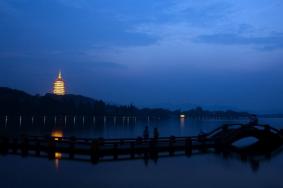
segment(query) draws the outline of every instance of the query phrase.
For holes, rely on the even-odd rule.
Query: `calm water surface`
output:
[[[120,161],[102,162],[95,165],[87,162],[70,161],[62,160],[50,160],[43,158],[12,156],[13,155],[0,156],[0,187],[26,187],[41,187],[45,188],[54,187],[101,187],[105,188],[112,187],[135,187],[139,188],[150,187],[192,187],[235,188],[241,187],[276,188],[283,187],[282,175],[283,163],[283,154],[278,153],[270,158],[262,157],[255,163],[245,161],[236,156],[225,157],[217,154],[204,154],[194,155],[190,157],[180,156],[160,158],[156,161],[132,160]],[[170,120],[166,121],[160,121],[131,124],[117,125],[113,123],[109,123],[105,125],[97,125],[93,127],[80,127],[70,129],[64,126],[59,128],[54,127],[49,129],[40,127],[35,127],[31,130],[22,127],[21,129],[13,129],[13,133],[26,132],[33,134],[51,134],[52,130],[62,130],[65,136],[69,136],[74,135],[80,137],[103,137],[107,138],[130,137],[136,137],[141,135],[145,126],[149,125],[151,131],[155,126],[159,129],[161,136],[168,136],[172,135],[179,136],[195,135],[202,131],[209,131],[219,126],[224,123],[232,123],[240,121],[206,120],[187,120],[183,121],[175,120]],[[283,119],[261,119],[261,123],[267,123],[278,128],[283,128]],[[12,134],[10,129],[1,127],[1,134]]]

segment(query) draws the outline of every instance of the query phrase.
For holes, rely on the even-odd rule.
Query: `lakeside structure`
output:
[[[58,95],[64,95],[66,94],[65,87],[65,83],[62,77],[62,75],[61,71],[59,71],[58,76],[53,85],[53,94]]]
[[[58,160],[62,159],[64,153],[65,159],[71,160],[90,161],[97,164],[99,161],[120,160],[140,158],[149,159],[149,158],[157,160],[158,156],[165,156],[184,155],[191,156],[192,154],[209,153],[221,153],[226,156],[229,152],[239,154],[242,159],[248,160],[247,155],[253,156],[266,157],[266,153],[270,156],[276,153],[283,143],[283,133],[282,129],[277,129],[267,125],[231,124],[226,124],[205,134],[201,134],[196,136],[178,137],[173,136],[167,137],[155,137],[151,138],[145,137],[109,139],[100,138],[92,139],[88,138],[64,137],[62,132],[56,132],[52,133],[51,137],[41,136],[33,136],[23,135],[20,137],[14,137],[0,136],[0,154],[18,154],[24,156],[33,153],[37,156],[46,157],[57,160],[56,167],[58,164]],[[232,144],[244,138],[255,137],[258,141],[244,148],[238,147],[234,147]]]

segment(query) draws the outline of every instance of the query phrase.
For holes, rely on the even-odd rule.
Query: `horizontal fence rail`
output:
[[[243,138],[252,136],[258,138],[261,145],[260,149],[270,149],[276,146],[281,146],[283,142],[283,131],[266,125],[228,124],[230,125],[224,125],[210,132],[188,137],[174,137],[176,136],[152,138],[146,139],[141,137],[133,138],[106,139],[102,138],[88,138],[70,137],[48,136],[39,136],[23,135],[19,137],[0,137],[0,153],[5,154],[10,153],[15,154],[20,153],[23,155],[27,155],[32,152],[38,156],[47,155],[51,160],[63,154],[68,155],[72,159],[80,155],[88,156],[92,162],[97,163],[100,159],[110,157],[114,159],[123,158],[134,158],[142,156],[148,156],[155,157],[159,155],[174,155],[179,152],[183,153],[190,156],[196,151],[207,152],[210,150],[224,150],[233,147],[231,143]]]

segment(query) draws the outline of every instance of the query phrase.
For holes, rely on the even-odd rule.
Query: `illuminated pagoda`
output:
[[[53,92],[53,94],[58,95],[65,95],[66,91],[65,93],[65,85],[64,81],[62,77],[61,71],[59,71],[58,76],[54,83]]]

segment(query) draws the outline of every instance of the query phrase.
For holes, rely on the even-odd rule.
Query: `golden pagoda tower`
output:
[[[65,93],[65,85],[64,81],[62,77],[61,71],[59,71],[57,79],[55,81],[53,87],[54,85],[53,90],[53,94],[58,95],[65,95],[66,91]]]

